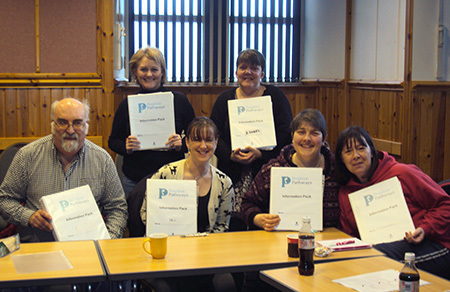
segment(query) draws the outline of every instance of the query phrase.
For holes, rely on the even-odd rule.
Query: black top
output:
[[[210,189],[207,194],[207,195],[200,197],[198,197],[197,222],[197,232],[204,232],[209,229],[208,228],[209,222],[208,210],[208,205],[210,197],[211,189]]]
[[[119,154],[124,156],[122,170],[126,177],[137,182],[146,176],[155,172],[161,167],[167,163],[179,160],[184,158],[184,154],[187,150],[183,139],[183,146],[180,152],[174,150],[164,151],[145,150],[139,151],[135,151],[131,154],[126,154],[126,139],[130,134],[130,127],[128,103],[128,98],[125,98],[119,105],[114,117],[111,134],[108,142],[109,148]],[[183,138],[191,121],[196,117],[192,106],[187,98],[183,93],[177,92],[172,92],[174,96],[175,130]],[[157,92],[166,92],[171,90],[161,87]],[[142,93],[153,93],[151,92],[139,92]]]
[[[216,124],[220,132],[220,136],[217,148],[215,152],[218,159],[218,168],[229,176],[235,184],[240,179],[243,165],[230,160],[230,156],[232,151],[231,146],[231,141],[228,108],[228,100],[235,100],[236,88],[233,88],[221,93],[216,100],[211,113],[210,117]],[[278,87],[271,85],[264,85],[266,88],[262,95],[271,97],[276,137],[277,145],[272,151],[261,151],[263,157],[252,164],[253,173],[256,174],[260,168],[272,158],[277,157],[283,147],[291,143],[291,137],[290,124],[292,120],[292,112],[290,104],[285,95]]]

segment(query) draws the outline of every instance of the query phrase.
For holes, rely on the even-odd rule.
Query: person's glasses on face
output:
[[[60,130],[64,130],[65,132],[71,125],[75,131],[79,131],[83,129],[86,124],[86,123],[81,120],[76,120],[71,123],[70,124],[67,120],[61,119],[56,120],[54,121]]]

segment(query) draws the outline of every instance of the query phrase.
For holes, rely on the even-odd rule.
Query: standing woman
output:
[[[119,105],[114,117],[111,134],[108,143],[111,149],[124,157],[122,169],[124,175],[122,182],[126,196],[140,180],[146,176],[155,172],[162,166],[170,162],[182,159],[187,148],[183,145],[183,136],[186,132],[188,126],[195,116],[192,106],[187,98],[183,93],[177,92],[172,92],[174,96],[175,132],[167,140],[168,151],[162,151],[148,150],[136,151],[140,149],[140,141],[134,136],[130,135],[130,128],[128,104],[128,98],[125,98]],[[140,85],[141,89],[139,93],[144,93],[165,92],[170,91],[162,85],[167,81],[166,72],[166,64],[163,56],[159,49],[147,47],[139,50],[133,55],[130,61],[130,69],[133,79]]]
[[[246,230],[247,226],[240,216],[241,197],[246,193],[250,186],[254,177],[261,167],[271,159],[277,156],[285,145],[289,144],[291,139],[290,132],[290,123],[292,119],[292,111],[289,103],[283,92],[275,86],[266,84],[261,84],[261,80],[264,76],[265,64],[265,58],[258,50],[248,49],[240,53],[237,60],[237,65],[236,76],[238,80],[239,87],[228,90],[219,95],[213,107],[210,117],[218,127],[220,134],[216,154],[218,161],[218,168],[230,176],[233,182],[235,191],[235,199],[230,227],[230,231]],[[271,97],[277,145],[273,150],[265,151],[249,146],[244,149],[239,148],[232,150],[231,146],[230,125],[228,111],[228,100],[249,98],[262,96],[269,96]]]
[[[373,246],[384,253],[389,257],[399,261],[404,260],[404,252],[414,252],[416,256],[416,263],[417,267],[450,280],[450,198],[441,187],[415,165],[409,165],[398,162],[385,151],[377,151],[370,136],[364,128],[356,126],[351,126],[344,130],[338,138],[336,148],[336,167],[343,184],[339,192],[339,197],[342,231],[353,236],[359,236],[355,218],[348,198],[349,194],[396,176],[400,182],[407,206],[416,230],[405,230],[405,236],[403,240],[378,244]]]

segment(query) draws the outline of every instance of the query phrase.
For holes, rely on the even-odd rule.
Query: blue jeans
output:
[[[411,244],[404,240],[374,245],[374,248],[386,254],[386,256],[395,260],[402,262],[404,262],[404,254],[407,252],[411,252],[415,253],[415,259],[416,267],[423,270],[441,277],[450,280],[450,250],[446,248],[437,242],[429,239],[424,239],[424,241],[418,244]]]
[[[122,181],[122,185],[125,193],[125,197],[128,198],[128,195],[133,189],[138,182],[135,181],[128,178],[127,176],[123,175]]]

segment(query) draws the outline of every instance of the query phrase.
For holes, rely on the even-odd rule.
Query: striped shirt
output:
[[[48,135],[25,146],[17,152],[0,187],[0,213],[6,221],[18,226],[21,241],[30,242],[55,241],[52,232],[45,232],[28,226],[29,219],[36,210],[41,209],[39,201],[41,197],[85,185],[89,185],[105,221],[106,226],[112,238],[121,238],[125,228],[128,215],[125,197],[114,163],[109,154],[102,148],[87,140],[68,169],[66,173],[60,159],[59,153],[53,142],[53,135]]]

